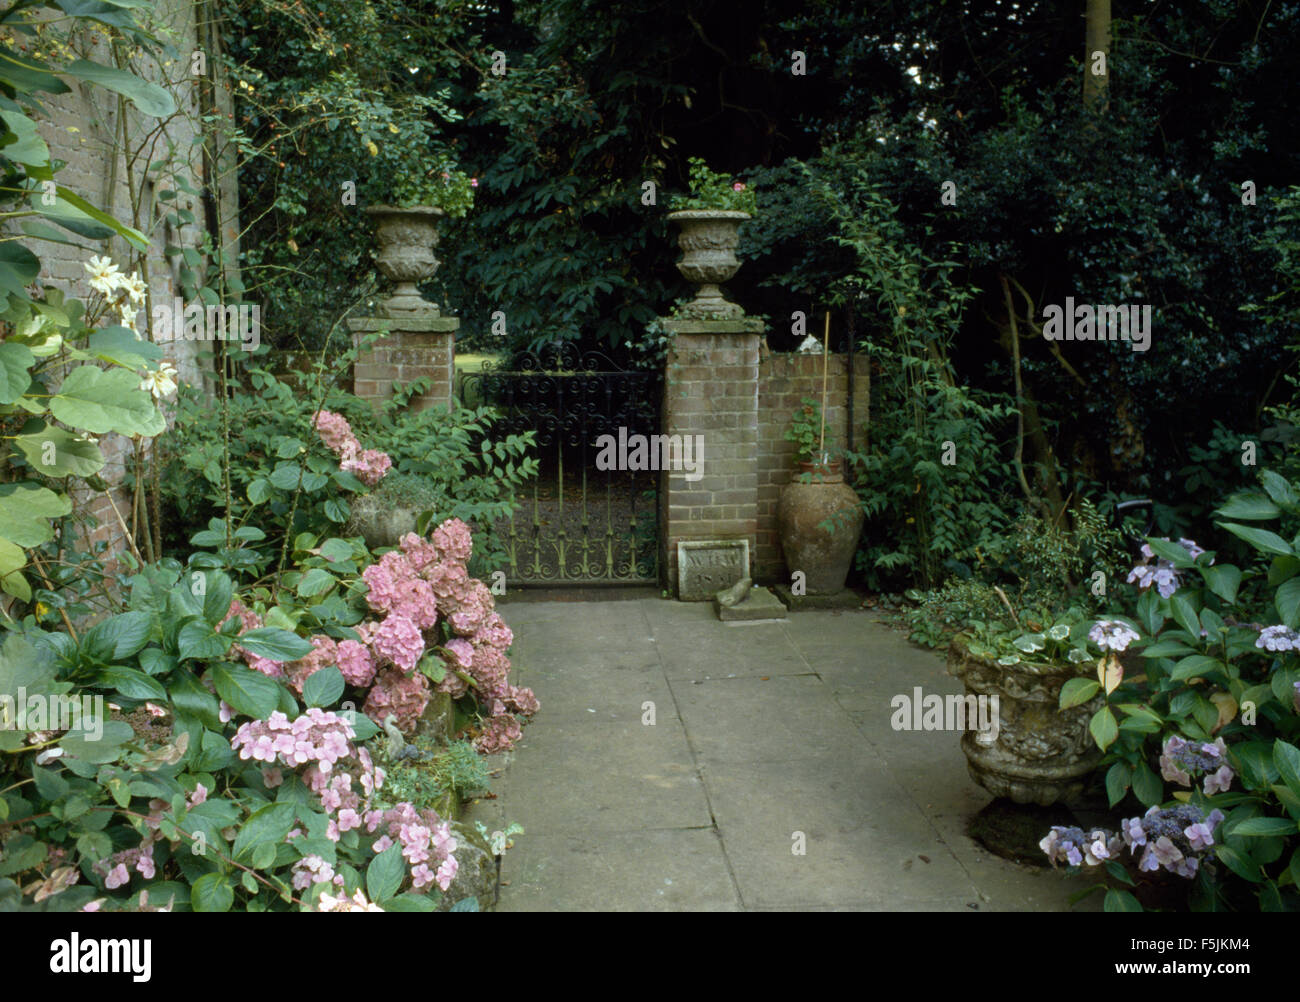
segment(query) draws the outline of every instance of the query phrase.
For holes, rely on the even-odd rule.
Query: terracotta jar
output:
[[[843,590],[857,546],[864,519],[862,508],[856,493],[844,480],[840,462],[822,463],[800,462],[798,472],[782,490],[778,504],[779,533],[787,571],[804,573],[806,595],[829,595]]]

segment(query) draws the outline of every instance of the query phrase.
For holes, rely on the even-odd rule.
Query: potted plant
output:
[[[683,313],[711,319],[737,318],[743,315],[741,308],[724,297],[719,285],[733,277],[740,265],[735,253],[739,240],[739,225],[756,213],[756,198],[752,189],[728,175],[712,172],[701,158],[690,158],[690,194],[674,198],[669,219],[680,225],[679,245],[685,254],[676,266],[687,280],[699,286],[696,296],[684,309]]]
[[[844,482],[841,463],[831,457],[831,439],[826,433],[823,408],[812,399],[804,398],[801,406],[795,413],[785,438],[795,444],[798,471],[780,493],[778,505],[779,534],[787,567],[791,574],[802,571],[807,595],[833,595],[843,590],[864,520],[862,507],[855,491]]]
[[[378,198],[364,210],[374,221],[377,248],[376,262],[380,272],[394,284],[393,292],[380,304],[379,313],[387,316],[436,315],[439,307],[420,296],[418,285],[432,277],[440,263],[433,253],[439,237],[437,222],[443,216],[454,218],[464,216],[472,205],[477,179],[456,168],[448,156],[439,157],[421,149],[397,148],[376,155],[376,166],[367,190]]]
[[[1009,621],[973,621],[951,641],[948,651],[948,672],[963,682],[968,696],[997,699],[997,727],[981,733],[966,731],[960,740],[972,779],[995,796],[1026,804],[1048,805],[1079,796],[1087,775],[1097,767],[1102,755],[1090,731],[1090,721],[1105,699],[1096,685],[1070,684],[1099,672],[1107,694],[1118,684],[1109,655],[1096,662],[1089,648],[1099,627],[1076,606],[1056,615],[1036,608],[1017,612],[1007,603]],[[1116,622],[1113,629],[1132,632],[1127,624]],[[1071,699],[1073,692],[1084,693],[1084,700]]]

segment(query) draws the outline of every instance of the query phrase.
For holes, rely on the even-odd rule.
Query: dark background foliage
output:
[[[317,345],[333,316],[369,282],[368,235],[358,209],[338,204],[341,180],[368,177],[370,153],[327,109],[294,111],[294,94],[342,86],[330,74],[356,72],[369,88],[350,100],[388,107],[410,93],[441,102],[452,114],[431,116],[434,134],[479,181],[475,209],[445,229],[443,265],[429,292],[463,317],[462,344],[496,351],[572,339],[626,357],[652,341],[645,326],[689,291],[672,266],[677,253],[666,215],[669,194],[683,190],[691,155],[756,185],[761,215],[746,226],[732,296],[769,321],[772,347],[791,349],[790,314],[832,309],[835,343],[880,341],[893,324],[875,302],[835,296],[836,285],[859,266],[813,183],[849,190],[851,178],[869,177],[895,206],[905,239],[927,255],[954,241],[960,261],[948,279],[973,294],[948,352],[958,382],[985,392],[1012,390],[1006,278],[1020,330],[1027,429],[1025,455],[1035,486],[1060,504],[1085,493],[1105,507],[1120,496],[1155,496],[1163,528],[1192,531],[1221,494],[1254,476],[1235,457],[1245,439],[1271,449],[1268,409],[1287,397],[1291,327],[1245,309],[1280,292],[1277,196],[1300,175],[1293,133],[1298,88],[1289,64],[1300,40],[1300,7],[1291,3],[1145,3],[1116,7],[1105,104],[1083,107],[1083,5],[1034,2],[805,3],[788,0],[613,4],[582,0],[503,3],[319,0],[309,10],[271,0],[224,0],[236,78],[249,77],[255,90],[239,90],[238,123],[258,151],[244,169],[245,214],[260,252],[244,261],[281,321],[268,324],[278,346]],[[1025,322],[1070,295],[1079,303],[1152,303],[1155,315],[1152,349],[1140,354],[1121,343],[1062,343],[1058,356]],[[507,317],[505,340],[488,332],[496,310]],[[956,183],[956,205],[939,202],[943,182]],[[645,180],[657,182],[656,205],[641,202]],[[1241,184],[1254,181],[1256,205],[1242,205]],[[376,137],[379,144],[415,142],[405,132]],[[491,72],[494,51],[506,53],[506,74]],[[795,50],[805,53],[806,73],[791,73]]]

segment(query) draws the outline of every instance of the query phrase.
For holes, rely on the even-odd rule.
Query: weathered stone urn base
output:
[[[1088,731],[1088,721],[1100,705],[1100,699],[1065,710],[1059,710],[1059,693],[1066,680],[1079,676],[1078,666],[1018,664],[1007,666],[969,652],[967,638],[960,635],[949,644],[948,672],[964,682],[968,696],[997,697],[997,729],[986,734],[966,730],[960,739],[972,779],[995,796],[1007,798],[1017,803],[1047,805],[1079,797],[1089,773],[1097,767],[1102,755]]]
[[[801,572],[805,575],[805,587],[807,595],[827,595],[843,591],[865,517],[856,492],[845,483],[838,463],[821,466],[800,462],[800,470],[782,490],[778,503],[779,534],[787,569],[790,573]]]

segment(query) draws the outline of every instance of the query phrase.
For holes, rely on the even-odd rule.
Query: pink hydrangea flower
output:
[[[380,624],[379,628],[375,633],[371,646],[374,653],[381,661],[388,661],[408,672],[414,670],[424,652],[424,641],[422,633],[412,621],[402,614],[395,612],[388,615]]]

